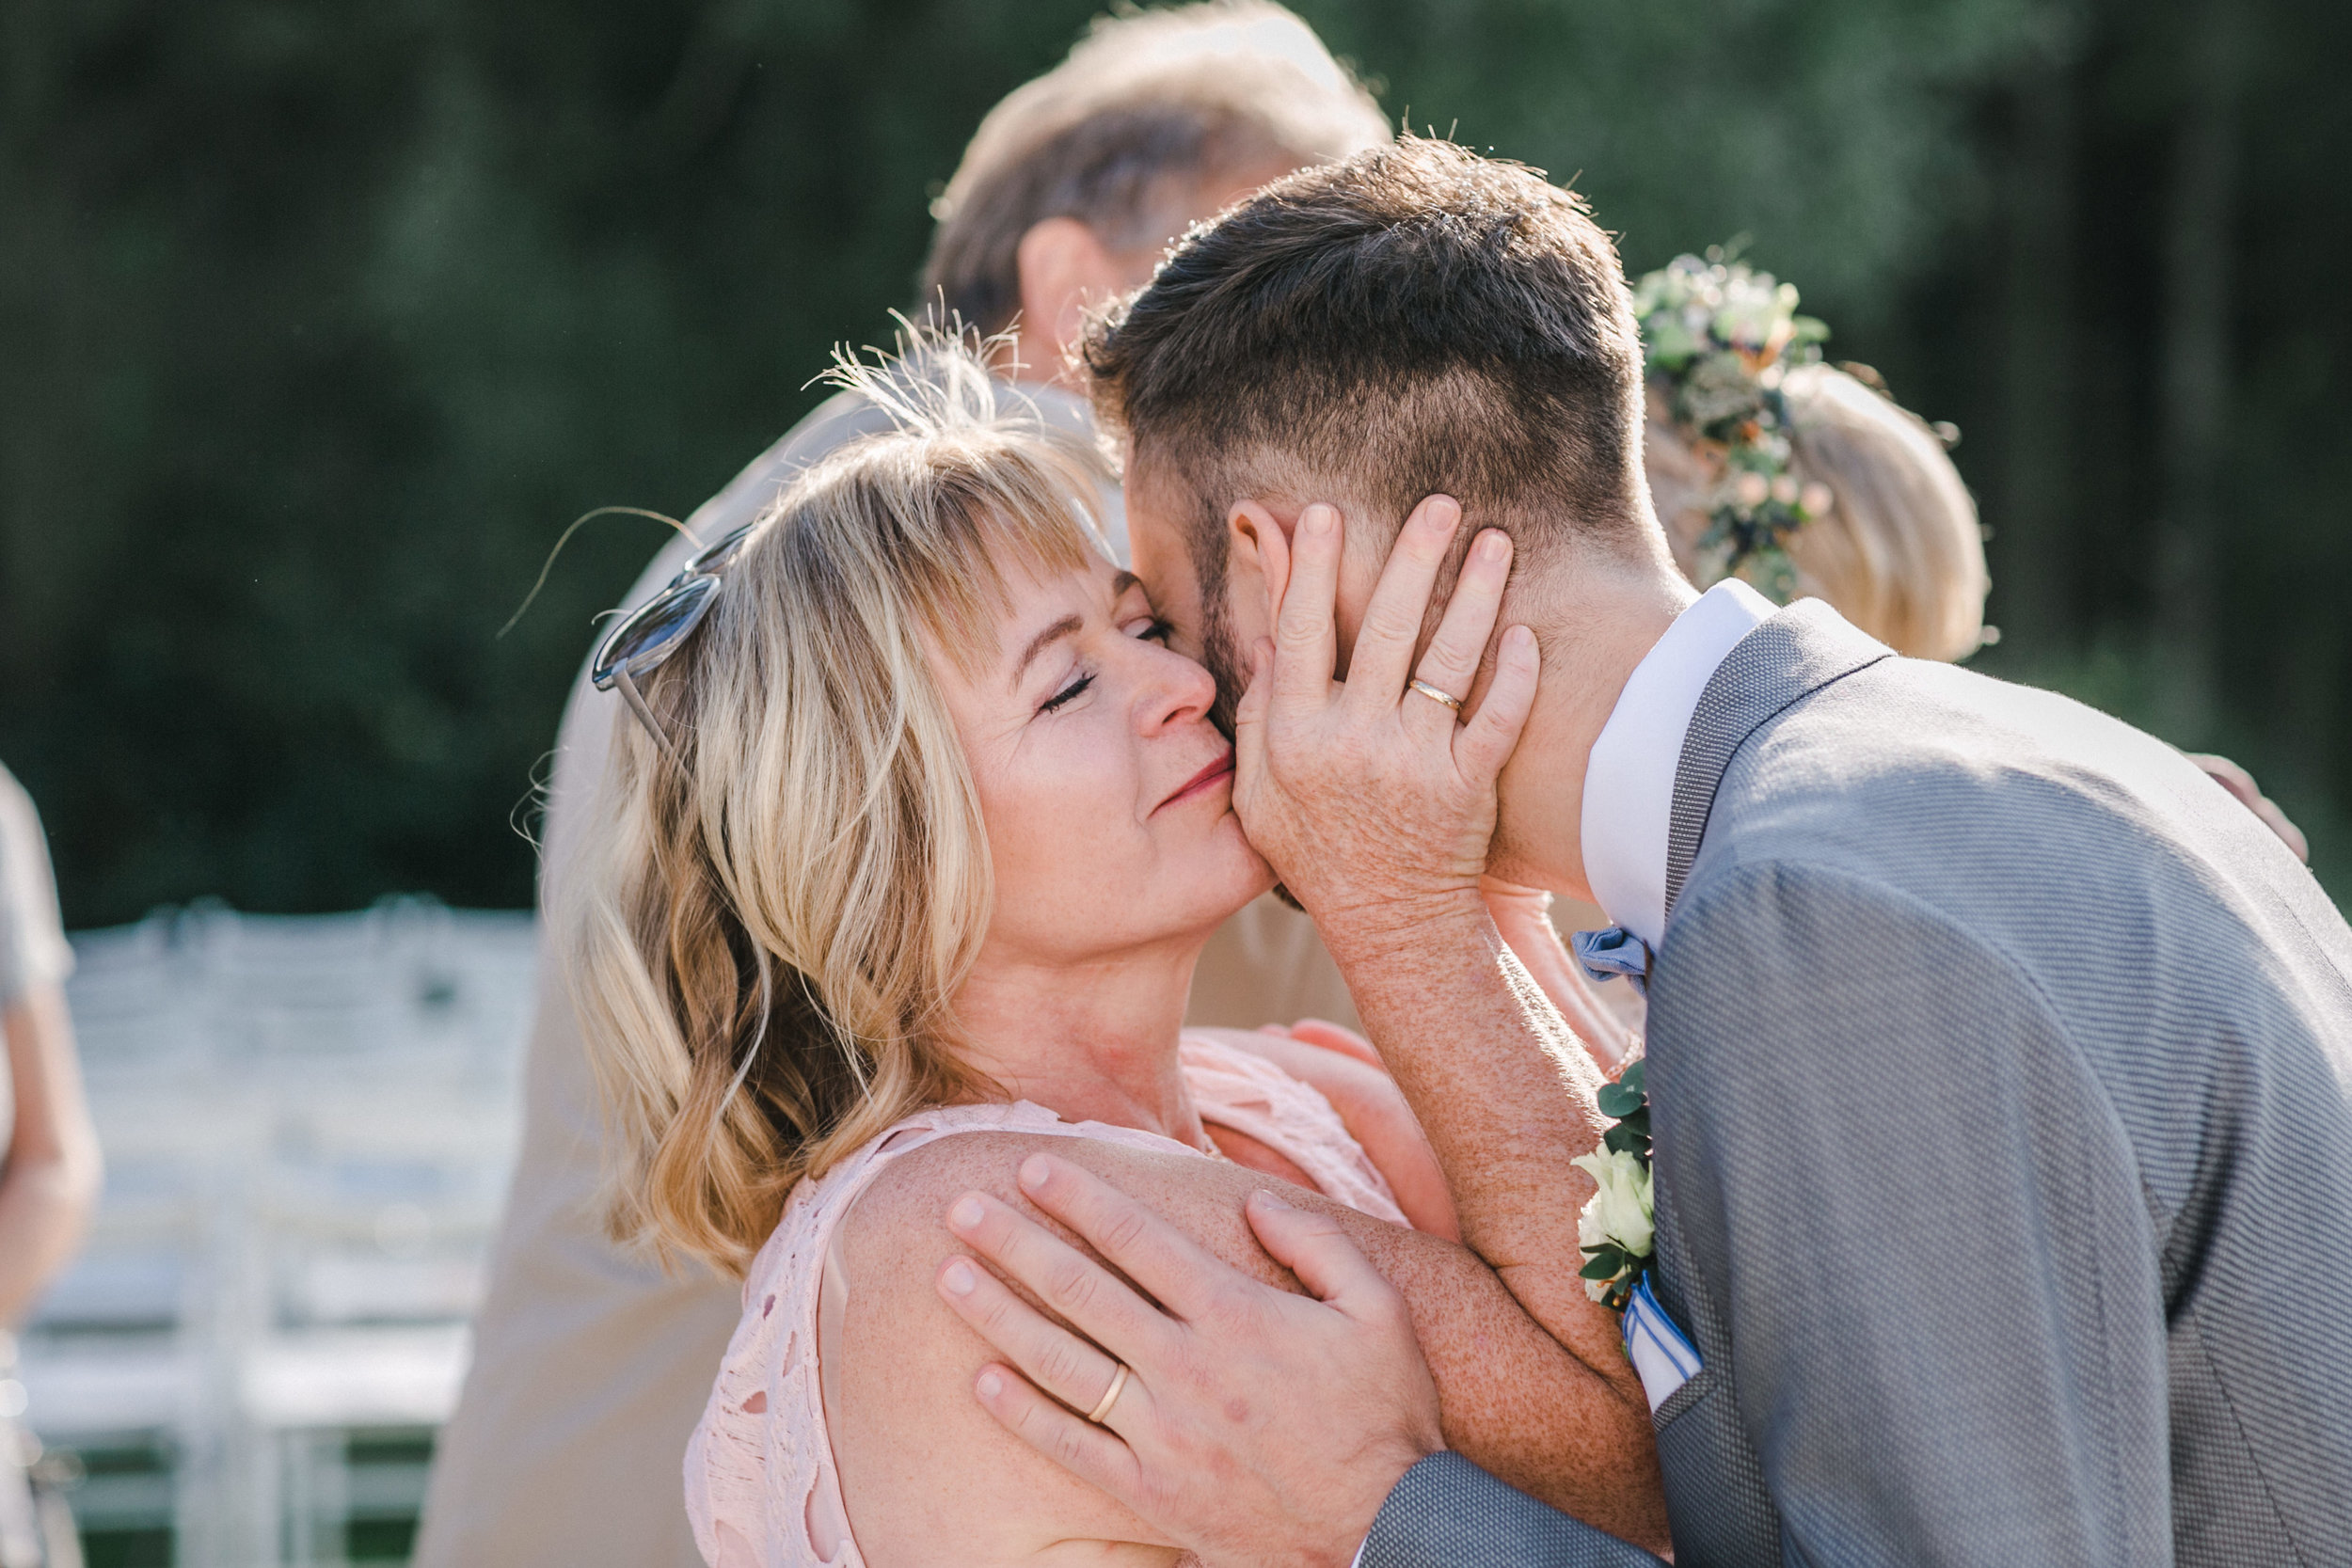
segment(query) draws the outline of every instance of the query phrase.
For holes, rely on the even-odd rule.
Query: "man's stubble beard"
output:
[[[1195,560],[1196,570],[1200,578],[1200,660],[1212,675],[1216,692],[1209,716],[1213,723],[1230,740],[1235,740],[1235,720],[1239,701],[1247,687],[1249,671],[1227,613],[1223,563]],[[1278,881],[1270,891],[1291,909],[1304,912],[1303,908],[1284,885]]]
[[[1213,590],[1204,588],[1201,603],[1200,646],[1200,661],[1212,675],[1216,691],[1209,716],[1216,727],[1231,740],[1234,739],[1237,706],[1248,680],[1248,665],[1237,644],[1224,603],[1223,584],[1219,581]]]

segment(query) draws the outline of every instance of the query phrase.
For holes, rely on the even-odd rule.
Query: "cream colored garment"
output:
[[[680,1501],[676,1465],[739,1312],[734,1284],[703,1272],[673,1276],[606,1240],[596,1210],[601,1134],[596,1097],[571,1005],[551,958],[543,957],[525,1076],[523,1144],[492,1259],[487,1295],[474,1321],[472,1363],[455,1416],[440,1433],[415,1559],[416,1568],[566,1568],[611,1562],[635,1568],[690,1568],[699,1560]],[[1254,1023],[1315,1014],[1352,1023],[1356,1015],[1304,917],[1263,900],[1216,941],[1221,960],[1204,963],[1194,990],[1197,1018]],[[564,714],[543,836],[541,909],[563,873],[604,768],[618,702],[580,681]],[[705,542],[752,519],[798,470],[847,440],[882,426],[882,416],[850,399],[837,397],[811,415],[688,520]],[[625,602],[641,604],[669,579],[695,546],[677,540],[659,554]],[[1087,417],[1079,399],[1047,389],[1028,389],[1046,417],[1077,424]]]
[[[841,1276],[834,1237],[843,1218],[890,1162],[942,1137],[977,1132],[1017,1132],[1082,1138],[1202,1157],[1200,1150],[1152,1132],[1096,1122],[1067,1123],[1043,1106],[1022,1102],[937,1109],[904,1119],[824,1176],[797,1186],[777,1228],[746,1273],[741,1316],[684,1460],[686,1505],[703,1558],[716,1568],[862,1568],[833,1457],[819,1361],[820,1314],[845,1308],[850,1283]],[[1209,1037],[1188,1037],[1180,1050],[1188,1086],[1203,1120],[1253,1137],[1293,1161],[1326,1196],[1378,1218],[1406,1224],[1386,1182],[1320,1094],[1264,1063]]]

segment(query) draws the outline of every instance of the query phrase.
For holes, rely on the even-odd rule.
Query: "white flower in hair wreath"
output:
[[[1820,483],[1800,483],[1792,473],[1791,418],[1782,388],[1788,369],[1819,361],[1827,325],[1797,312],[1798,290],[1736,261],[1718,245],[1704,258],[1686,255],[1640,278],[1633,305],[1645,343],[1646,374],[1665,395],[1673,420],[1698,451],[1716,459],[1723,476],[1709,506],[1709,526],[1698,544],[1701,587],[1736,574],[1779,603],[1788,603],[1797,590],[1795,568],[1786,550],[1787,536],[1829,510],[1835,498]]]
[[[1581,1271],[1589,1297],[1622,1313],[1652,1265],[1654,1246],[1654,1205],[1648,1103],[1644,1083],[1645,1063],[1639,1058],[1625,1068],[1617,1082],[1603,1086],[1596,1100],[1601,1112],[1614,1121],[1597,1149],[1570,1162],[1594,1179],[1597,1190],[1580,1213],[1578,1241],[1588,1260]]]

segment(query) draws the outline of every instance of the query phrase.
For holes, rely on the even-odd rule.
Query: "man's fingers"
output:
[[[993,1364],[982,1369],[974,1385],[975,1397],[1009,1432],[1035,1449],[1116,1498],[1134,1507],[1139,1493],[1140,1469],[1134,1453],[1116,1433],[1088,1421],[1055,1403],[1009,1368]]]
[[[1394,1288],[1356,1245],[1337,1221],[1324,1214],[1293,1207],[1263,1189],[1252,1193],[1246,1206],[1247,1219],[1268,1254],[1290,1269],[1315,1297],[1357,1318],[1392,1307],[1399,1298]]]
[[[934,1283],[952,1310],[1041,1388],[1077,1411],[1090,1411],[1111,1387],[1118,1364],[1103,1351],[1044,1317],[973,1259],[955,1256],[943,1266]]]
[[[1350,702],[1369,709],[1392,711],[1406,680],[1438,574],[1458,529],[1462,509],[1450,496],[1435,495],[1425,498],[1407,517],[1385,562],[1350,654],[1347,685]]]
[[[958,1237],[1114,1356],[1137,1368],[1152,1365],[1174,1330],[1166,1317],[1100,1265],[1005,1204],[981,1193],[967,1193],[949,1207],[948,1225]]]
[[[1335,508],[1320,503],[1309,506],[1299,517],[1291,544],[1291,570],[1276,612],[1276,652],[1271,697],[1276,705],[1290,704],[1313,712],[1327,705],[1336,659],[1335,607],[1343,535],[1341,516]]]
[[[1513,558],[1513,544],[1508,534],[1491,528],[1483,531],[1471,546],[1438,627],[1415,672],[1420,680],[1458,699],[1469,696],[1494,629]],[[1436,733],[1451,732],[1457,715],[1438,703],[1424,701],[1406,704],[1412,725]]]
[[[1234,1271],[1152,1210],[1081,1166],[1041,1152],[1025,1159],[1018,1174],[1022,1190],[1032,1201],[1072,1228],[1099,1253],[1182,1318],[1196,1317],[1203,1305],[1207,1289]]]
[[[1490,788],[1515,749],[1533,705],[1540,672],[1539,651],[1533,632],[1521,625],[1507,628],[1499,645],[1495,674],[1475,714],[1456,734],[1454,747],[1457,768],[1475,788]]]

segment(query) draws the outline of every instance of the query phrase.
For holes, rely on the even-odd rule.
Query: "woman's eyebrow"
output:
[[[1059,618],[1042,630],[1026,645],[1013,672],[1012,684],[1017,687],[1031,663],[1051,643],[1064,637],[1075,634],[1084,627],[1083,616],[1073,613]],[[1112,581],[1112,597],[1115,602],[1141,581],[1136,575],[1128,571],[1120,571]]]
[[[1028,667],[1046,647],[1059,639],[1075,634],[1083,628],[1084,621],[1080,615],[1073,613],[1058,618],[1031,640],[1023,653],[1013,673],[1011,684],[1018,687]]]

